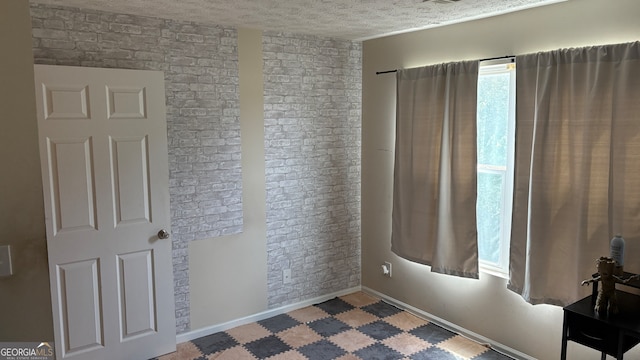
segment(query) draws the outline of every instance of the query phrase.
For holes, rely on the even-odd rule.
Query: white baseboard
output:
[[[299,309],[309,306],[332,299],[336,297],[345,295],[360,291],[362,290],[361,286],[355,287],[336,292],[311,299],[258,313],[241,318],[195,330],[176,335],[176,342],[181,343],[189,341],[233,328],[239,326],[248,324],[262,320]]]
[[[409,312],[417,316],[434,323],[446,329],[457,333],[478,343],[490,346],[493,349],[504,354],[516,359],[529,360],[537,360],[537,359],[497,342],[478,334],[463,328],[436,316],[395,299],[372,289],[363,286],[362,291],[385,301],[392,305]]]

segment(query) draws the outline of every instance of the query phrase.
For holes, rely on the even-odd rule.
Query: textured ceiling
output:
[[[565,0],[30,0],[35,3],[67,6],[196,22],[200,23],[323,36],[354,40],[364,40],[402,32],[439,26],[560,2]]]

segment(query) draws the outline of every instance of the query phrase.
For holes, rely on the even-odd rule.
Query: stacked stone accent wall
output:
[[[265,115],[265,139],[267,206],[268,305],[273,308],[360,285],[360,167],[361,131],[361,43],[269,32],[263,35]],[[32,5],[34,62],[48,64],[165,71],[165,78],[169,151],[171,209],[177,332],[189,331],[189,282],[188,241],[241,232],[242,228],[242,205],[237,47],[237,34],[234,29],[146,17],[44,5]],[[284,269],[291,269],[292,279],[286,285],[282,276]]]
[[[170,175],[169,186],[170,190],[177,333],[189,331],[189,276],[188,241],[242,232],[242,192],[237,49],[237,32],[233,29],[147,17],[42,5],[31,5],[34,59],[36,64],[48,64],[164,71],[165,79]]]
[[[265,113],[265,141],[267,208],[268,303],[271,308],[301,301],[360,285],[360,206],[361,142],[361,70],[362,44],[309,36],[300,36],[268,32],[263,38]],[[284,283],[283,269],[291,269],[291,282]]]

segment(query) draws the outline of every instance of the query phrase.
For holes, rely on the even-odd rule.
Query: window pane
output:
[[[478,130],[477,147],[478,154],[477,163],[478,167],[477,210],[478,236],[478,247],[481,269],[502,276],[508,275],[509,243],[511,212],[514,144],[515,130],[515,62],[507,62],[493,64],[481,65],[478,79],[477,126]]]
[[[479,172],[477,182],[478,191],[477,196],[478,245],[479,259],[496,264],[500,263],[501,245],[501,240],[502,198],[503,200],[502,187],[504,174],[500,172],[495,173]]]
[[[507,141],[509,112],[510,73],[500,73],[480,76],[478,80],[478,107],[477,111],[478,135],[478,164],[503,166],[507,165],[507,149],[508,145]]]

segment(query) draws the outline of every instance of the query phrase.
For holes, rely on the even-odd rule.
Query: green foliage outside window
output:
[[[496,265],[500,264],[502,255],[501,240],[504,236],[503,231],[504,192],[508,154],[508,135],[510,88],[511,75],[507,72],[493,74],[487,74],[480,76],[478,82],[477,127],[478,136],[477,141],[478,158],[477,159],[478,169],[477,192],[478,249],[480,260]]]

